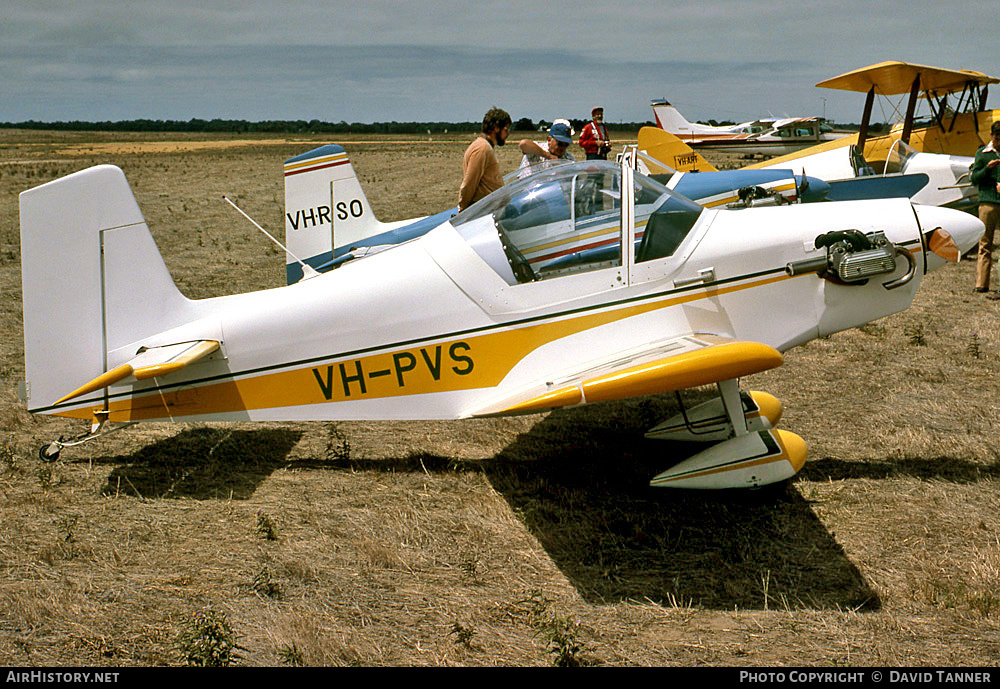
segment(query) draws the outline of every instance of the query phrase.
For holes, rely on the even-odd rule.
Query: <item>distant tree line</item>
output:
[[[478,132],[482,122],[382,122],[366,123],[341,121],[336,123],[317,120],[274,120],[258,121],[215,119],[207,120],[194,118],[186,121],[141,119],[112,121],[67,121],[45,122],[31,120],[19,122],[0,122],[0,128],[73,131],[184,132],[251,133],[346,133],[417,134],[451,132]],[[552,123],[542,120],[535,122],[529,118],[519,118],[511,128],[521,131],[535,131],[548,128]],[[629,130],[634,131],[643,126],[653,126],[652,122],[605,123],[610,130]],[[580,131],[588,120],[572,119],[571,123],[576,131]]]
[[[324,132],[343,133],[347,132],[370,133],[424,133],[428,130],[438,132],[445,131],[477,131],[481,123],[469,122],[402,122],[350,123],[343,121],[335,123],[316,120],[274,120],[258,121],[214,119],[208,120],[194,118],[186,121],[141,119],[112,121],[69,121],[43,122],[32,120],[20,122],[2,122],[0,128],[76,131],[114,131],[213,132],[242,133],[301,133]]]

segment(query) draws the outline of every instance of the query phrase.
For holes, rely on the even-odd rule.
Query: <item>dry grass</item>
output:
[[[225,193],[272,231],[282,228],[281,161],[318,143],[228,139],[225,147],[204,136],[105,135],[0,131],[0,462],[0,658],[8,665],[181,665],[180,636],[199,610],[211,609],[229,620],[245,665],[550,665],[556,663],[618,665],[995,665],[1000,654],[1000,554],[997,430],[1000,426],[1000,305],[971,295],[973,264],[967,261],[928,276],[913,307],[903,314],[808,344],[787,354],[785,366],[746,381],[777,395],[787,406],[783,423],[810,443],[811,460],[795,482],[776,491],[731,495],[651,491],[647,479],[691,448],[642,440],[640,432],[675,409],[670,396],[520,418],[464,422],[142,426],[65,453],[58,463],[43,466],[34,452],[45,441],[80,429],[62,420],[30,417],[17,404],[15,390],[23,374],[17,210],[17,192],[101,161],[124,168],[173,276],[188,296],[202,297],[282,284],[282,257],[220,198]],[[388,221],[437,211],[454,203],[464,141],[376,141],[345,141],[378,216]],[[517,152],[512,145],[500,151],[505,171],[517,165]]]

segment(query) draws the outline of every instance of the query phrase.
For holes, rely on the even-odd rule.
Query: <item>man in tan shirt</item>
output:
[[[460,211],[466,208],[502,186],[503,182],[500,172],[499,163],[493,150],[494,146],[504,146],[509,133],[512,120],[508,113],[501,109],[494,107],[486,113],[483,120],[482,131],[467,149],[463,157],[463,176],[459,192],[458,206]]]

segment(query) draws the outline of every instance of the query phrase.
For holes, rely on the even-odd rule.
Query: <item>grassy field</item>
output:
[[[150,424],[63,453],[58,463],[42,464],[35,453],[42,443],[83,430],[76,423],[26,414],[15,395],[23,370],[17,193],[98,162],[123,168],[175,281],[193,299],[282,285],[282,253],[222,200],[225,193],[269,230],[281,234],[283,210],[282,161],[327,140],[231,136],[0,132],[0,665],[174,665],[229,657],[242,665],[945,665],[996,665],[1000,654],[1000,407],[1000,304],[971,293],[975,265],[967,260],[929,275],[908,312],[791,350],[783,367],[745,380],[745,387],[770,391],[786,404],[782,423],[810,445],[810,460],[795,481],[777,490],[732,495],[653,491],[647,480],[693,448],[644,440],[641,432],[677,410],[672,395],[515,418],[436,423]],[[338,139],[345,145],[380,220],[395,220],[439,211],[454,204],[466,138],[365,137]],[[499,151],[504,172],[515,168],[520,154],[512,144]]]

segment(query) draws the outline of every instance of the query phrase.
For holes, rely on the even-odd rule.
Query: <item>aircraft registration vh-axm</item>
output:
[[[781,365],[786,349],[908,308],[925,273],[975,245],[984,226],[969,214],[895,199],[724,210],[704,208],[635,170],[634,157],[626,154],[620,164],[594,160],[556,167],[513,182],[418,237],[281,288],[192,301],[177,291],[120,168],[92,167],[20,194],[26,373],[24,395],[29,411],[90,421],[90,434],[44,446],[39,453],[50,460],[68,445],[97,437],[115,425],[144,421],[272,421],[366,419],[450,419],[527,413],[717,384],[719,397],[651,428],[648,437],[709,441],[710,447],[684,460],[668,455],[651,485],[696,488],[755,487],[791,478],[806,462],[806,444],[792,432],[776,428],[782,405],[768,394],[742,392],[739,378]],[[546,255],[545,239],[570,232],[580,237],[569,251]]]

